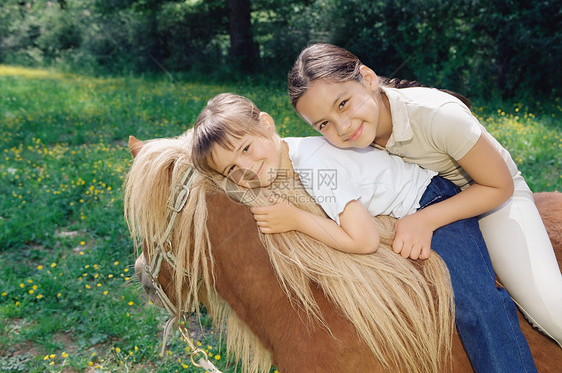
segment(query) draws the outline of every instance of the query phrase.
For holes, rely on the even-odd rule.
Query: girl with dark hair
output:
[[[467,102],[440,90],[422,87],[397,89],[398,82],[380,78],[348,50],[329,44],[313,44],[301,52],[288,76],[288,89],[292,105],[302,118],[312,125],[334,145],[343,148],[372,146],[402,157],[405,161],[418,164],[454,182],[463,191],[454,197],[399,220],[396,225],[395,251],[407,254],[420,251],[422,258],[429,249],[432,233],[438,227],[456,220],[476,216],[488,248],[495,271],[513,299],[530,322],[562,346],[562,279],[551,244],[533,200],[532,193],[518,170],[509,153],[494,139],[471,113]]]

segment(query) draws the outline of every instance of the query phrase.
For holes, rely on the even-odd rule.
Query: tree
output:
[[[230,56],[233,63],[237,64],[241,68],[247,71],[254,71],[258,64],[259,58],[258,47],[253,38],[251,19],[251,5],[250,0],[226,0],[228,19],[229,24],[228,27],[230,38]]]

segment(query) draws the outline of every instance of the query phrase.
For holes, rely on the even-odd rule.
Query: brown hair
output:
[[[360,74],[359,69],[362,64],[360,60],[353,54],[345,49],[334,45],[318,43],[310,45],[301,51],[288,75],[288,90],[292,105],[295,109],[298,100],[310,87],[312,82],[319,79],[327,79],[336,83],[354,80],[358,81],[362,78]]]
[[[301,96],[307,91],[315,80],[322,79],[327,79],[334,83],[350,81],[361,81],[362,77],[359,70],[362,64],[357,56],[343,48],[330,44],[317,43],[308,46],[301,51],[288,75],[288,91],[293,108],[296,110],[296,105]],[[412,81],[379,77],[380,85],[393,88],[428,87],[416,81]],[[439,89],[442,91],[452,95],[460,100],[469,108],[471,108],[470,101],[465,97],[455,92],[443,89]]]
[[[252,101],[242,96],[230,93],[224,93],[216,96],[209,101],[198,117],[194,125],[192,143],[192,160],[195,167],[200,171],[207,174],[213,172],[209,162],[212,158],[213,145],[217,144],[227,149],[233,149],[232,138],[238,139],[242,137],[246,134],[251,134],[263,137],[267,136],[263,129],[259,124],[260,120],[259,117],[260,111]]]

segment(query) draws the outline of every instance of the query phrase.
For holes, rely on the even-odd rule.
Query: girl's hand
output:
[[[262,233],[270,234],[271,233],[284,233],[292,230],[296,230],[295,224],[295,215],[301,210],[284,199],[280,199],[272,205],[264,207],[253,207],[250,209],[253,214],[258,226]]]
[[[430,255],[433,230],[424,217],[421,214],[415,213],[414,214],[406,216],[398,220],[395,224],[395,237],[392,246],[393,251],[400,254],[404,258],[410,258],[414,260],[421,259],[427,259]]]

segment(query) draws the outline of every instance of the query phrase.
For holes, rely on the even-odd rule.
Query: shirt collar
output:
[[[381,87],[382,91],[387,95],[389,101],[392,120],[392,133],[386,145],[387,149],[393,146],[398,142],[401,142],[411,140],[413,137],[413,132],[410,123],[408,114],[403,96],[399,93],[398,89],[396,89],[385,87]]]

